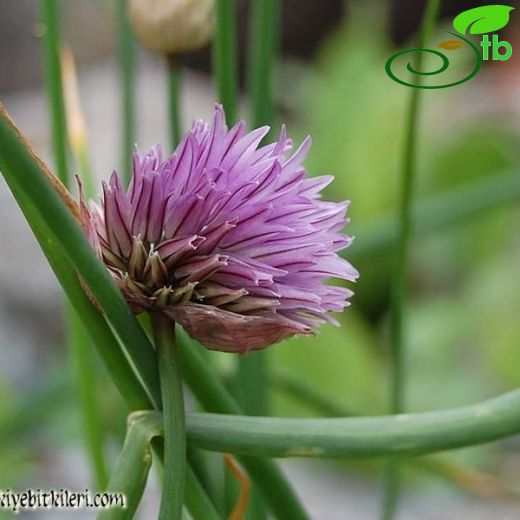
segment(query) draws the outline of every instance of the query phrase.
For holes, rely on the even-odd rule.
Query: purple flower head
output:
[[[319,323],[335,321],[328,313],[343,311],[352,292],[348,289],[324,284],[330,276],[355,282],[358,272],[336,253],[351,244],[352,238],[340,233],[346,222],[347,202],[335,203],[320,200],[320,191],[333,180],[332,175],[307,179],[303,161],[310,146],[309,138],[291,155],[292,141],[288,139],[284,127],[276,143],[259,146],[269,127],[262,127],[247,134],[244,121],[227,130],[222,108],[216,105],[211,125],[197,121],[170,158],[163,159],[158,145],[144,156],[135,153],[133,160],[133,179],[126,191],[117,173],[113,173],[108,184],[103,185],[103,204],[87,206],[80,194],[82,219],[88,238],[113,276],[133,311],[163,312],[180,325],[193,337],[210,349],[240,353],[264,348],[293,335],[309,335]]]

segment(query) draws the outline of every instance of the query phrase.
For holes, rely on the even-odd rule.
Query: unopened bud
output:
[[[214,28],[214,0],[129,0],[129,16],[134,33],[142,45],[150,50],[164,54],[176,54],[198,50],[209,42],[212,36]]]

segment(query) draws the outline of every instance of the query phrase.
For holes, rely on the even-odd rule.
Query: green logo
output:
[[[515,8],[505,5],[489,5],[475,8],[465,11],[456,16],[452,23],[456,32],[449,32],[455,39],[446,40],[438,44],[437,48],[443,51],[433,49],[421,48],[403,50],[394,54],[386,61],[385,68],[386,72],[391,79],[401,84],[409,87],[427,89],[435,89],[451,87],[467,82],[478,73],[484,61],[491,59],[495,61],[507,61],[512,55],[512,45],[506,41],[499,41],[498,34],[491,34],[491,40],[489,34],[499,30],[506,26],[509,20],[510,12]],[[406,54],[425,53],[440,59],[440,65],[433,70],[425,71],[417,70],[409,60],[405,69],[413,75],[424,76],[434,76],[442,73],[448,69],[450,62],[444,51],[455,51],[466,46],[469,47],[475,58],[475,64],[472,70],[463,78],[438,85],[429,85],[415,84],[399,78],[393,70],[395,60]],[[480,44],[481,50],[469,39],[469,35],[483,35]]]

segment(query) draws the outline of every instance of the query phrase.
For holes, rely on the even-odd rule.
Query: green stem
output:
[[[111,377],[128,405],[132,409],[147,409],[152,407],[150,400],[132,370],[119,346],[118,342],[104,318],[88,299],[74,269],[68,260],[64,250],[56,239],[43,222],[31,201],[14,184],[10,187],[49,263],[65,293],[90,336]],[[2,162],[0,157],[0,167]]]
[[[117,508],[103,510],[97,515],[97,520],[129,520],[133,518],[143,495],[152,461],[151,437],[156,435],[151,429],[145,430],[140,427],[139,412],[129,415],[127,432],[123,447],[115,463],[107,489],[109,492],[125,494],[125,509]]]
[[[403,367],[405,316],[405,308],[407,289],[408,259],[412,220],[412,202],[416,172],[418,120],[418,107],[421,91],[418,87],[410,91],[410,102],[407,115],[402,176],[401,197],[399,208],[398,239],[396,249],[391,324],[391,328],[393,352],[392,391],[391,410],[395,413],[401,412],[404,407],[404,378]],[[426,9],[422,26],[418,47],[423,48],[431,32],[439,5],[439,0],[429,0]],[[418,53],[415,68],[420,71],[422,59],[422,53]]]
[[[228,391],[222,382],[208,366],[198,349],[202,348],[187,337],[186,333],[180,332],[178,336],[179,351],[185,379],[191,390],[200,403],[209,411],[227,414],[240,414],[241,410],[238,404]],[[308,518],[305,511],[291,487],[279,469],[272,461],[247,457],[240,457],[240,461],[260,490],[275,515],[280,518],[289,518],[295,520]]]
[[[401,194],[401,199],[399,209],[398,239],[396,249],[391,310],[391,343],[392,347],[391,394],[391,403],[390,408],[393,413],[401,413],[405,407],[405,375],[404,371],[405,353],[405,341],[404,332],[406,327],[405,316],[405,309],[407,294],[408,257],[412,223],[412,202],[416,173],[416,168],[418,121],[418,110],[421,88],[411,88],[405,134]],[[399,493],[400,481],[399,461],[394,459],[389,462],[388,469],[386,476],[385,495],[383,507],[383,516],[384,520],[390,520],[394,517]],[[421,25],[418,48],[424,48],[432,32],[440,5],[440,0],[428,0]],[[416,61],[415,69],[421,71],[423,52],[418,52]],[[420,86],[420,78],[415,85]]]
[[[218,513],[193,469],[189,465],[186,474],[186,494],[185,498],[186,506],[191,516],[195,520],[218,520],[222,518]]]
[[[2,417],[0,421],[0,446],[9,451],[16,442],[24,441],[24,435],[32,432],[47,418],[51,417],[59,410],[66,406],[71,384],[68,372],[61,367],[56,373],[51,373],[43,384],[14,404]]]
[[[86,332],[73,309],[68,305],[66,314],[69,333],[69,343],[80,406],[83,419],[83,428],[85,432],[86,445],[94,475],[97,489],[104,489],[107,482],[107,475],[103,452],[103,435],[99,409],[95,393],[96,387],[96,378],[95,367],[92,361]],[[45,36],[45,73],[51,118],[54,153],[58,176],[66,186],[70,181],[67,161],[68,151],[68,146],[61,64],[59,51],[60,47],[59,15],[56,0],[43,0],[43,16],[46,29]]]
[[[186,446],[185,417],[181,376],[176,343],[174,323],[162,314],[152,315],[155,344],[157,348],[163,408],[164,426],[164,477],[159,520],[177,520],[181,518],[184,495],[186,468]]]
[[[268,385],[269,380],[268,369],[268,361],[265,352],[255,352],[238,358],[238,365],[239,369],[236,377],[235,386],[235,394],[243,412],[252,415],[268,415],[269,406]]]
[[[270,377],[271,384],[308,408],[318,412],[324,416],[341,417],[361,415],[345,407],[339,403],[331,399],[323,393],[318,391],[300,376],[286,372],[273,372]]]
[[[506,171],[465,183],[452,189],[433,195],[419,199],[412,210],[412,236],[422,236],[428,233],[443,229],[472,218],[486,211],[517,201],[520,196],[520,177],[517,171]],[[358,237],[347,254],[350,260],[381,254],[383,250],[389,248],[397,241],[398,233],[397,227],[392,215],[387,215],[361,227],[355,232]]]
[[[272,78],[278,39],[279,11],[278,0],[252,1],[250,18],[251,30],[249,44],[249,58],[248,83],[252,107],[252,119],[254,127],[272,123],[273,114],[272,89]],[[267,352],[258,352],[238,358],[237,396],[244,411],[249,414],[256,415],[267,414],[269,406],[267,385],[268,373]]]
[[[57,173],[61,181],[67,185],[69,178],[67,163],[66,130],[66,125],[62,78],[59,54],[60,37],[59,32],[59,17],[57,5],[57,0],[42,0],[42,15],[45,28],[44,45],[44,75],[45,79],[52,125],[52,137]]]
[[[117,0],[117,10],[120,70],[120,77],[122,97],[122,146],[121,151],[122,155],[123,175],[124,180],[128,184],[130,180],[132,172],[131,159],[135,142],[135,46],[128,18],[127,7],[127,0]]]
[[[218,97],[224,108],[228,125],[231,125],[235,120],[236,115],[237,91],[237,39],[236,16],[236,5],[235,0],[217,0],[216,7],[217,22],[215,38],[213,44],[213,68],[215,73],[217,84]]]
[[[192,413],[187,414],[187,429],[190,446],[211,450],[260,457],[354,457],[365,458],[383,456],[416,456],[489,442],[520,433],[520,389],[472,405],[431,412],[382,416],[335,418],[282,418]]]
[[[279,19],[279,12],[280,8],[278,0],[264,0],[251,2],[249,50],[248,84],[252,105],[252,123],[254,127],[272,123],[273,117],[273,72],[276,53],[278,45]]]
[[[334,458],[345,457],[368,458],[384,456],[418,456],[463,447],[478,445],[514,435],[520,432],[520,389],[471,405],[436,411],[380,416],[336,418],[282,418],[188,412],[186,416],[187,435],[190,446],[213,451],[260,457],[305,457]],[[162,416],[159,411],[142,412],[151,424],[162,424]]]
[[[180,96],[181,70],[179,65],[177,56],[172,55],[167,58],[168,64],[168,102],[169,116],[170,134],[172,149],[172,153],[179,143],[181,138],[181,132],[182,128],[181,124],[180,105]]]
[[[158,381],[158,371],[155,351],[144,331],[138,323],[106,268],[99,260],[71,212],[45,174],[41,165],[29,151],[0,104],[0,140],[3,144],[0,155],[0,169],[6,181],[24,211],[30,206],[31,214],[41,225],[45,225],[47,240],[55,240],[55,246],[59,245],[63,256],[78,272],[120,339],[124,347],[124,355],[129,357],[153,403],[159,408],[161,399]]]
[[[103,437],[101,419],[96,393],[95,366],[89,339],[81,321],[69,302],[67,302],[66,308],[71,348],[72,365],[75,376],[76,389],[83,418],[83,427],[86,443],[92,466],[97,490],[104,490],[108,482],[108,477],[103,450]]]
[[[263,0],[250,3],[249,67],[248,72],[248,85],[252,106],[252,123],[254,127],[273,124],[273,74],[278,44],[280,6],[278,0]],[[253,415],[263,415],[269,412],[269,396],[268,385],[269,375],[268,352],[257,352],[238,358],[237,391],[236,395],[245,413]],[[261,500],[253,488],[251,497],[252,507],[255,518],[263,518],[267,516]]]
[[[187,450],[187,459],[189,464],[201,485],[214,507],[220,506],[219,501],[220,497],[218,491],[217,479],[213,477],[215,472],[212,466],[210,458],[213,458],[211,454],[203,451],[188,447]]]
[[[127,432],[123,448],[116,461],[108,487],[109,491],[124,493],[126,497],[126,509],[114,508],[102,511],[98,516],[98,520],[114,520],[133,519],[145,488],[152,461],[153,448],[161,460],[163,456],[161,444],[156,442],[164,434],[162,421],[157,421],[155,416],[142,411],[132,413],[128,418]],[[190,467],[188,467],[186,473],[186,504],[191,516],[195,520],[216,520],[220,518]]]

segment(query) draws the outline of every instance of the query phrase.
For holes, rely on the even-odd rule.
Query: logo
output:
[[[385,68],[386,72],[391,79],[405,86],[424,89],[436,89],[452,87],[466,82],[473,78],[479,71],[483,62],[490,59],[494,61],[507,61],[512,55],[512,45],[506,41],[500,41],[497,34],[489,34],[504,28],[509,21],[510,12],[515,8],[504,5],[488,5],[467,10],[457,15],[453,21],[453,26],[456,32],[448,32],[454,39],[444,40],[437,45],[437,49],[420,48],[403,50],[394,54],[386,61]],[[450,65],[448,57],[443,51],[453,52],[463,48],[469,48],[475,60],[475,64],[473,68],[466,76],[461,79],[454,78],[446,83],[437,85],[429,85],[417,84],[399,78],[393,70],[399,63],[403,65],[402,55],[424,53],[441,60],[439,65],[434,70],[424,71],[416,69],[410,60],[406,65],[406,70],[413,75],[421,77],[428,77],[437,75],[446,71]],[[469,39],[469,35],[482,35],[480,45],[476,45]]]

